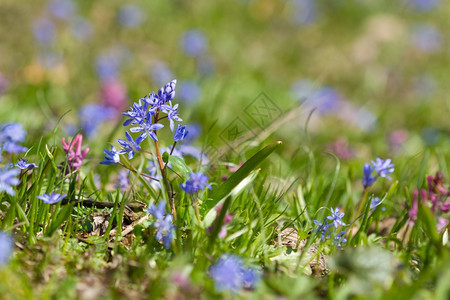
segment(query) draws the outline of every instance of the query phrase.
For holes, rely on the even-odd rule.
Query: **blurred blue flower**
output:
[[[54,204],[59,202],[64,199],[67,195],[68,194],[64,194],[62,195],[58,193],[54,193],[50,194],[44,194],[40,196],[38,196],[36,197],[44,202],[44,203],[49,204]]]
[[[118,176],[118,181],[116,185],[116,188],[118,188],[123,191],[127,189],[128,188],[130,184],[129,175],[130,171],[128,170],[123,169],[119,171]]]
[[[178,98],[182,101],[183,101],[187,103],[192,103],[199,99],[201,96],[202,91],[200,87],[200,86],[193,81],[183,81],[179,83],[178,88]]]
[[[331,208],[331,216],[328,216],[327,219],[333,222],[334,227],[337,228],[341,225],[343,226],[347,226],[346,225],[342,220],[342,219],[345,214],[346,213],[340,213],[340,211],[338,207],[334,208],[336,209]]]
[[[174,236],[174,229],[175,227],[172,222],[173,218],[172,214],[165,215],[165,206],[166,206],[165,202],[161,200],[157,206],[153,204],[150,209],[147,209],[147,212],[153,216],[156,220],[151,225],[157,229],[156,238],[159,242],[162,242],[165,248],[169,249]]]
[[[46,18],[42,18],[33,22],[33,25],[32,25],[34,37],[35,38],[37,42],[44,45],[52,43],[55,37],[56,33],[55,27],[53,23],[50,19]]]
[[[163,85],[168,82],[174,78],[174,76],[172,72],[164,62],[158,61],[152,66],[150,72],[154,82],[155,82],[159,85]]]
[[[328,231],[331,225],[330,223],[329,225],[326,219],[323,219],[323,222],[320,222],[316,220],[313,220],[313,223],[318,227],[313,230],[314,233],[321,233],[321,241],[324,242],[330,235],[329,231]]]
[[[298,25],[302,25],[309,24],[315,22],[315,21],[317,17],[317,9],[316,2],[313,0],[293,0],[293,8],[292,12],[291,19],[294,23]]]
[[[131,160],[134,156],[135,152],[139,151],[141,148],[139,145],[144,139],[141,134],[136,140],[133,140],[133,139],[127,130],[125,133],[127,140],[119,139],[117,140],[119,144],[124,148],[121,152],[126,153],[128,153],[128,158]]]
[[[342,243],[347,243],[347,240],[344,235],[345,235],[346,231],[341,231],[335,235],[332,244],[334,245],[338,245],[336,246],[341,247],[342,245]]]
[[[214,282],[216,290],[220,292],[224,291],[237,292],[243,288],[247,288],[249,289],[254,288],[260,279],[259,275],[255,269],[249,268],[244,266],[240,257],[228,254],[225,254],[220,256],[217,262],[210,267],[209,274]]]
[[[439,4],[440,0],[408,0],[408,4],[413,8],[422,11],[428,11],[433,9]]]
[[[205,153],[200,149],[192,145],[189,145],[183,144],[178,146],[178,150],[181,152],[183,156],[189,156],[193,157],[199,161],[201,161],[201,165],[205,165],[209,164],[209,159],[206,153]],[[188,138],[190,135],[189,133]]]
[[[411,36],[413,46],[414,46],[424,52],[430,54],[437,52],[441,48],[442,44],[443,36],[437,28],[430,24],[419,24],[413,29],[412,38]]]
[[[143,13],[144,10],[140,7],[134,4],[124,4],[120,9],[118,13],[118,20],[121,25],[128,28],[133,28],[137,27],[142,24],[145,18],[145,16]]]
[[[192,57],[196,57],[200,56],[206,52],[208,45],[206,36],[199,30],[194,29],[185,32],[181,37],[180,42],[181,47],[185,54]]]
[[[100,164],[109,165],[116,164],[120,162],[120,154],[122,154],[122,151],[117,151],[115,147],[112,144],[111,146],[111,150],[104,149],[105,156],[104,157],[105,160],[101,162],[100,163]]]
[[[73,16],[76,10],[76,4],[71,0],[53,0],[49,2],[48,8],[49,12],[55,17],[59,19],[66,20]]]
[[[0,156],[1,152],[5,151],[9,153],[19,153],[27,151],[27,148],[17,144],[24,141],[26,137],[26,131],[23,129],[22,124],[13,122],[6,123],[0,124]],[[1,162],[1,157],[0,160]]]
[[[179,142],[183,141],[188,134],[189,133],[186,129],[186,126],[179,124],[176,129],[174,135],[174,140],[175,142]]]
[[[206,188],[212,189],[209,183],[207,183],[208,177],[200,171],[196,173],[193,173],[195,172],[190,173],[190,176],[188,180],[180,185],[183,190],[187,193],[190,194],[197,193],[197,192]]]
[[[375,170],[381,178],[382,177],[391,180],[391,177],[387,176],[390,174],[394,172],[394,164],[391,163],[391,159],[381,160],[383,159],[377,158],[376,157],[376,162],[372,161],[372,164]]]
[[[5,264],[8,263],[10,257],[13,251],[14,245],[13,239],[12,239],[10,235],[4,232],[0,231],[0,267]]]
[[[27,163],[28,160],[24,158],[20,158],[16,164],[15,166],[22,170],[32,170],[33,168],[37,168],[37,165],[34,163]]]
[[[314,94],[311,100],[310,104],[316,107],[318,112],[322,114],[330,113],[336,111],[337,108],[342,99],[338,92],[333,88],[325,86],[326,87],[319,88]]]
[[[16,193],[12,186],[14,186],[18,185],[20,181],[19,180],[19,179],[15,177],[21,172],[19,169],[10,169],[9,166],[6,166],[2,169],[0,169],[0,192],[5,192],[13,197]]]
[[[291,89],[291,93],[294,99],[301,101],[306,101],[310,99],[314,96],[316,92],[316,88],[313,82],[309,80],[305,79],[304,79],[296,81],[292,84]]]
[[[71,21],[70,28],[71,33],[76,39],[80,41],[84,41],[88,39],[92,36],[94,30],[92,25],[90,21],[86,19],[81,17],[78,17]]]
[[[103,105],[92,103],[85,105],[81,107],[78,113],[80,121],[80,125],[86,134],[87,138],[91,138],[96,136],[98,127],[106,121],[110,120],[110,119],[114,118],[115,114],[115,108],[107,107]]]
[[[362,184],[364,188],[365,189],[372,185],[376,180],[378,178],[375,176],[371,176],[374,170],[374,169],[369,163],[365,163],[363,167],[363,173]]]
[[[187,145],[187,143],[191,143],[192,141],[200,136],[202,132],[202,128],[200,124],[196,123],[191,123],[186,125],[187,130],[189,133],[187,137],[186,137],[184,141]]]
[[[373,210],[380,204],[382,203],[381,199],[378,197],[372,197],[371,200],[370,205],[370,209]],[[384,211],[385,211],[385,207],[382,207],[381,210]]]

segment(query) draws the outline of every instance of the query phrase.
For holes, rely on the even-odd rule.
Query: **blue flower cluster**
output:
[[[165,126],[158,122],[167,118],[169,122],[171,131],[175,131],[174,135],[174,141],[179,142],[185,138],[187,134],[186,127],[179,124],[175,130],[175,122],[181,122],[182,120],[178,115],[178,104],[173,105],[172,102],[175,96],[176,80],[172,80],[159,90],[157,94],[153,92],[140,99],[132,105],[129,111],[122,113],[127,118],[123,126],[131,125],[130,132],[135,133],[141,133],[135,140],[128,131],[125,132],[126,140],[122,139],[118,139],[118,143],[121,145],[122,149],[118,151],[112,145],[110,150],[104,150],[105,156],[105,160],[100,163],[105,164],[117,164],[120,160],[120,154],[128,154],[128,158],[132,159],[137,151],[141,150],[140,143],[149,137],[154,141],[159,141],[155,132]],[[166,113],[166,116],[161,115]]]
[[[67,196],[67,194],[63,194],[63,195],[57,193],[53,193],[51,194],[43,194],[42,196],[38,196],[36,197],[44,202],[44,203],[49,204],[54,204],[59,202]]]
[[[324,218],[322,222],[316,220],[312,220],[317,227],[313,232],[321,234],[321,241],[323,242],[327,240],[332,238],[333,240],[332,244],[340,247],[342,244],[347,242],[345,235],[346,231],[343,230],[338,232],[339,226],[347,226],[342,220],[343,216],[344,218],[345,213],[341,213],[338,207],[334,208],[336,209],[331,208],[331,215]]]
[[[215,264],[211,266],[209,271],[210,277],[214,280],[216,291],[224,291],[237,292],[243,288],[248,289],[253,289],[260,279],[260,275],[255,269],[244,266],[241,258],[237,256],[228,254],[223,254]]]
[[[197,193],[198,191],[202,190],[206,187],[207,188],[212,189],[210,184],[208,182],[207,184],[208,177],[200,171],[196,173],[190,173],[190,177],[187,181],[180,185],[180,186],[186,193],[191,194]]]
[[[372,166],[368,163],[364,164],[363,171],[362,186],[363,184],[364,189],[366,189],[370,186],[376,181],[377,177],[376,175],[372,176],[373,170],[374,172],[375,170],[379,177],[386,178],[390,180],[391,180],[390,174],[394,172],[394,164],[391,163],[391,159],[381,160],[383,159],[377,158],[375,162],[371,160]]]
[[[173,214],[166,214],[165,211],[166,203],[161,200],[157,206],[153,204],[150,209],[147,209],[147,212],[152,215],[155,220],[151,225],[157,230],[156,235],[156,239],[160,242],[162,242],[165,248],[169,249],[174,236],[174,229],[175,227],[172,222],[173,220]]]
[[[13,153],[21,153],[27,151],[27,148],[19,144],[25,140],[26,136],[26,132],[20,123],[10,122],[12,123],[6,123],[0,124],[0,162],[2,159],[2,152]]]

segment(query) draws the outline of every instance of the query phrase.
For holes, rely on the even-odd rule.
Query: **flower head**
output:
[[[375,182],[377,178],[376,176],[372,176],[372,174],[374,170],[369,163],[365,163],[363,169],[363,174],[362,183],[365,190]]]
[[[386,178],[390,180],[392,179],[388,175],[394,172],[394,164],[391,163],[391,159],[381,160],[383,159],[377,158],[375,162],[373,160],[372,163],[373,167],[380,177]]]
[[[318,227],[312,231],[315,233],[321,233],[321,241],[324,242],[328,237],[329,239],[330,234],[328,231],[329,227],[330,229],[331,224],[328,224],[327,220],[323,218],[323,222],[320,222],[316,220],[313,220],[313,223]]]
[[[105,160],[101,162],[100,163],[100,164],[109,165],[116,164],[120,162],[120,154],[121,154],[126,152],[118,151],[117,151],[115,147],[112,144],[111,146],[111,150],[104,149],[105,156],[104,157]]]
[[[171,101],[168,101],[169,104],[165,104],[161,106],[161,110],[168,115],[167,116],[167,117],[170,123],[170,127],[171,131],[174,131],[174,121],[178,121],[179,122],[183,121],[178,115],[178,104],[175,104],[173,107]]]
[[[165,86],[160,88],[158,92],[158,97],[160,100],[162,105],[174,99],[175,95],[175,89],[177,81],[175,78],[174,80],[173,80],[165,85]]]
[[[147,116],[144,121],[143,121],[138,125],[140,126],[130,128],[130,131],[134,133],[138,132],[142,132],[141,136],[139,137],[143,140],[149,135],[154,141],[158,141],[155,131],[164,127],[164,125],[162,124],[157,123],[153,124],[152,122],[152,118],[150,113],[148,113]]]
[[[19,185],[19,179],[15,177],[20,174],[20,170],[18,169],[11,169],[7,166],[6,165],[4,169],[0,169],[0,192],[5,192],[12,196],[16,195],[15,194],[15,190],[13,188],[13,186]]]
[[[44,203],[49,204],[54,204],[59,202],[67,196],[67,194],[64,194],[62,195],[58,193],[53,193],[51,194],[44,194],[40,196],[38,196],[36,197],[44,202]]]
[[[343,226],[347,225],[342,221],[342,219],[345,214],[346,213],[340,213],[339,209],[337,206],[335,209],[331,208],[332,215],[327,217],[328,220],[332,221],[335,228],[337,228],[341,225]]]
[[[37,168],[37,165],[34,163],[27,163],[28,160],[24,158],[20,158],[16,164],[15,166],[22,170],[32,170],[33,168]]]
[[[115,117],[116,113],[114,108],[103,105],[92,103],[85,105],[80,109],[78,113],[80,121],[80,125],[86,134],[87,138],[96,137],[98,127],[103,123]]]
[[[207,49],[207,40],[205,36],[201,31],[197,30],[193,29],[195,30],[190,30],[184,33],[182,37],[181,36],[180,44],[182,49],[188,56],[195,57],[199,56],[205,53]]]
[[[201,190],[202,190],[206,187],[210,189],[212,189],[210,185],[210,184],[207,183],[208,177],[205,175],[200,171],[196,173],[193,173],[195,172],[190,173],[190,176],[188,180],[184,183],[180,185],[181,187],[186,193],[191,194],[196,193]]]
[[[0,231],[0,266],[1,266],[5,264],[9,261],[10,255],[12,254],[14,245],[11,236],[8,234]]]
[[[135,140],[134,141],[130,134],[126,131],[125,133],[127,140],[119,139],[117,140],[119,144],[123,147],[123,151],[122,149],[121,152],[126,153],[128,153],[128,158],[131,160],[134,156],[135,152],[140,150],[142,148],[138,145],[144,140],[145,136],[141,135]]]
[[[116,185],[116,188],[120,188],[122,190],[126,190],[129,186],[130,183],[129,176],[130,171],[123,169],[119,171],[118,177],[118,181]]]
[[[67,173],[72,172],[79,169],[83,163],[84,159],[89,151],[89,147],[82,151],[82,141],[83,137],[82,134],[77,134],[75,138],[70,142],[66,141],[64,137],[62,139],[63,150],[66,152],[66,156],[68,165]]]
[[[160,201],[159,205],[157,206],[153,204],[150,209],[147,209],[147,212],[153,216],[155,220],[152,225],[157,231],[155,236],[158,241],[163,243],[164,247],[168,250],[173,239],[174,231],[175,226],[172,224],[173,218],[172,214],[165,215],[165,207],[166,205],[164,201]]]
[[[174,141],[177,142],[181,142],[187,136],[189,132],[186,130],[186,126],[178,124],[174,134]]]

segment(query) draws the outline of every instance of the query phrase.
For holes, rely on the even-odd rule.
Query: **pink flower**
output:
[[[110,107],[115,109],[118,115],[126,108],[128,100],[125,86],[119,81],[115,79],[110,79],[102,83],[101,90],[100,94],[103,105]]]
[[[68,164],[68,170],[66,170],[66,173],[72,172],[79,169],[84,159],[89,151],[89,147],[82,151],[81,151],[83,135],[78,133],[77,136],[70,142],[66,142],[65,137],[62,138],[62,142],[63,148],[66,153],[66,156]]]

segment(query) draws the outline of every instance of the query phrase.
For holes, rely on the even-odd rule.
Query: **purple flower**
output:
[[[95,137],[97,133],[97,129],[101,124],[110,119],[114,118],[115,114],[115,109],[94,103],[90,103],[82,107],[79,111],[80,125],[86,134],[87,137],[90,138]]]
[[[331,224],[328,224],[327,220],[323,218],[323,222],[320,222],[316,220],[313,220],[313,223],[318,227],[312,231],[315,233],[321,233],[321,241],[324,242],[328,237],[329,239],[330,234],[328,231],[329,227],[330,229]]]
[[[179,122],[183,121],[178,115],[178,104],[175,104],[173,107],[171,101],[169,101],[169,105],[166,104],[161,107],[161,110],[165,113],[166,113],[170,123],[170,127],[171,131],[174,131],[174,121],[178,121]]]
[[[135,152],[140,150],[142,148],[138,145],[146,138],[141,135],[135,140],[134,141],[130,134],[126,131],[125,133],[127,140],[119,139],[117,140],[119,144],[124,148],[121,152],[126,153],[128,153],[128,158],[131,160],[134,156]]]
[[[89,151],[89,147],[82,151],[82,141],[83,137],[82,134],[78,134],[71,142],[65,140],[63,136],[62,141],[63,149],[66,153],[67,162],[68,166],[68,170],[66,170],[67,173],[72,172],[79,169],[83,163],[84,159]]]
[[[27,163],[28,160],[24,158],[20,158],[16,164],[15,166],[22,170],[32,170],[33,168],[37,168],[37,165],[34,163]]]
[[[331,211],[332,215],[327,217],[328,220],[332,221],[335,228],[338,228],[340,225],[345,226],[347,225],[342,221],[342,219],[345,214],[346,213],[340,213],[340,211],[338,207],[334,208],[336,209],[331,208]]]
[[[214,281],[216,290],[220,292],[223,291],[237,292],[243,288],[254,288],[260,278],[258,273],[254,269],[245,267],[242,262],[241,258],[237,256],[228,254],[225,254],[220,256],[220,257],[216,263],[210,267],[209,274]]]
[[[341,247],[341,244],[347,242],[347,240],[344,235],[345,235],[346,231],[341,231],[335,235],[332,244],[334,245],[338,245],[336,246]]]
[[[182,125],[177,125],[177,127],[174,134],[174,141],[177,142],[181,142],[187,136],[189,132],[186,130],[186,126]]]
[[[131,125],[140,124],[147,118],[149,117],[149,114],[152,115],[153,110],[148,112],[147,111],[150,105],[150,102],[155,98],[147,96],[146,97],[141,99],[137,102],[133,103],[133,105],[130,109],[130,110],[121,114],[129,118],[123,124],[123,126]],[[144,99],[143,103],[140,101]]]
[[[42,18],[37,20],[33,23],[33,33],[36,40],[41,44],[49,44],[53,42],[56,33],[54,25],[52,21],[46,18]]]
[[[134,28],[139,26],[144,21],[144,17],[143,10],[142,8],[136,5],[132,4],[124,4],[120,9],[118,13],[118,20],[121,25],[128,28]]]
[[[180,44],[182,49],[188,56],[195,57],[199,56],[205,53],[207,49],[207,40],[205,36],[201,31],[197,30],[193,29],[195,30],[190,30],[184,33],[181,38],[180,40]]]
[[[76,10],[76,6],[74,2],[71,0],[54,0],[49,3],[49,4],[48,8],[51,14],[58,19],[67,20],[74,14]]]
[[[208,177],[205,175],[200,171],[196,173],[193,173],[195,172],[190,173],[190,176],[188,180],[184,183],[180,185],[181,187],[186,193],[191,194],[196,193],[201,190],[202,190],[206,187],[210,189],[212,189],[210,185],[210,184],[207,183]]]
[[[118,151],[117,151],[115,147],[112,144],[111,146],[111,150],[104,149],[105,156],[104,157],[105,160],[101,162],[100,163],[100,164],[109,165],[116,164],[120,162],[120,154],[121,154],[126,152]]]
[[[160,88],[158,92],[158,97],[160,101],[161,104],[165,104],[165,103],[169,102],[174,99],[176,92],[175,94],[175,89],[177,81],[176,78],[168,83],[163,87]],[[172,106],[171,103],[170,106]]]
[[[14,245],[13,240],[9,234],[0,231],[0,267],[5,264],[8,263],[10,257],[13,251]]]
[[[370,186],[376,181],[377,177],[375,176],[376,177],[371,176],[374,170],[370,164],[369,163],[365,163],[363,169],[363,175],[362,182],[364,189],[368,188]]]
[[[156,238],[159,242],[162,242],[165,248],[168,249],[170,248],[170,245],[173,239],[174,229],[175,227],[172,222],[174,217],[170,214],[165,215],[165,206],[166,206],[165,202],[161,200],[157,207],[154,203],[149,210],[147,208],[147,212],[153,216],[155,220],[151,225],[157,229]]]
[[[412,36],[412,44],[417,48],[426,53],[431,54],[437,52],[441,47],[443,38],[441,33],[433,25],[427,24],[420,24],[415,27]]]
[[[391,163],[391,159],[381,160],[383,159],[377,158],[375,162],[373,160],[372,163],[373,167],[380,177],[386,178],[390,180],[392,179],[388,175],[394,172],[394,164]]]
[[[67,196],[67,194],[62,195],[58,193],[54,193],[50,194],[43,194],[42,196],[38,196],[36,197],[44,202],[44,203],[49,204],[54,204],[59,202]]]
[[[138,139],[144,140],[147,136],[148,134],[154,141],[158,141],[155,131],[164,127],[164,125],[162,124],[157,123],[153,124],[152,121],[152,116],[150,112],[146,116],[145,120],[140,123],[139,122],[139,126],[130,128],[130,131],[134,133],[141,132],[142,132]]]
[[[20,174],[20,170],[18,169],[11,169],[10,170],[8,166],[6,166],[2,169],[0,169],[0,192],[5,192],[12,196],[16,194],[14,189],[11,187],[18,185],[19,183],[19,179],[15,177]]]
[[[187,103],[192,103],[199,99],[201,96],[202,91],[201,90],[200,86],[193,81],[184,81],[179,83],[178,88],[179,91],[178,94],[179,99]]]

